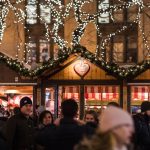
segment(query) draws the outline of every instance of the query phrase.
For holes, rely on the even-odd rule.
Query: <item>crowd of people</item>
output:
[[[122,109],[117,103],[113,102],[109,103],[106,109],[99,114],[93,110],[86,111],[83,120],[77,119],[78,106],[77,102],[73,99],[68,99],[63,101],[61,105],[61,117],[54,120],[53,115],[51,112],[41,107],[35,114],[31,114],[32,110],[32,100],[28,97],[23,97],[20,101],[20,107],[14,109],[14,114],[10,117],[6,117],[0,120],[2,123],[0,121],[0,150],[131,150],[150,150],[150,102],[144,101],[141,105],[141,113],[136,114],[132,116],[132,115]]]

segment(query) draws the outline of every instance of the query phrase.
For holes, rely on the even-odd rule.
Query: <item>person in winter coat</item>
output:
[[[135,150],[150,150],[150,102],[146,101],[144,101],[141,105],[141,113],[139,114],[137,114],[133,116],[135,127],[135,133],[134,138]]]
[[[95,129],[97,129],[99,123],[97,111],[96,113],[94,110],[90,110],[86,112],[85,115],[84,120],[86,124],[87,125]]]
[[[28,97],[23,97],[20,101],[20,113],[13,116],[7,121],[6,127],[6,131],[5,135],[10,149],[13,150],[33,150],[34,148],[34,139],[33,137],[34,133],[33,122],[30,116],[32,109],[32,102],[30,98]]]
[[[0,133],[0,150],[9,150],[7,145],[6,140],[3,136],[1,132]]]
[[[39,116],[39,128],[42,128],[50,125],[53,124],[54,120],[53,122],[53,116],[51,112],[47,110],[44,110]]]
[[[84,125],[80,125],[77,123],[79,122],[74,119],[77,113],[78,109],[78,105],[76,101],[72,99],[67,99],[62,102],[61,106],[63,118],[59,120],[59,125],[54,128],[54,127],[49,128],[48,127],[46,131],[40,133],[37,137],[37,143],[44,146],[48,150],[73,150],[74,146],[81,140],[84,135],[89,135],[94,133],[93,129],[85,126]]]
[[[39,120],[38,131],[36,132],[40,132],[38,133],[46,131],[50,128],[51,129],[55,129],[55,126],[53,122],[55,122],[53,120],[53,116],[51,112],[47,110],[44,110],[39,116]],[[45,148],[44,147],[37,144],[36,146],[36,150],[45,150]]]
[[[100,119],[100,124],[99,128],[97,132],[91,139],[85,138],[80,144],[75,147],[75,150],[126,150],[128,145],[130,144],[130,140],[132,135],[134,131],[134,128],[133,121],[130,115],[126,112],[120,108],[114,107],[115,106],[111,106],[102,112]]]

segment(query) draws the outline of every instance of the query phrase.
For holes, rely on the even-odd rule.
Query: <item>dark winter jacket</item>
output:
[[[73,147],[81,140],[84,135],[89,135],[93,134],[94,131],[90,128],[86,126],[79,126],[77,122],[76,121],[72,119],[65,118],[60,121],[60,125],[57,127],[52,127],[50,128],[46,131],[40,133],[37,138],[37,142],[40,144],[45,146],[47,150],[49,149],[50,150],[73,150]]]
[[[0,132],[0,150],[8,150],[8,147],[6,141]]]
[[[4,117],[0,117],[0,132],[4,133],[3,132],[5,128],[6,124],[6,123],[8,119],[9,118]]]
[[[33,149],[34,141],[33,143],[34,139],[33,137],[34,133],[33,122],[31,118],[29,117],[30,118],[25,117],[22,113],[15,115],[10,118],[7,122],[6,127],[6,135],[5,135],[9,146],[11,149],[12,150],[31,150]]]
[[[150,150],[150,117],[148,117],[145,113],[144,115],[140,114],[138,114],[134,116],[133,117],[135,124],[135,133],[134,140],[135,146],[135,150]]]
[[[56,130],[56,126],[53,124],[46,125],[42,124],[39,124],[39,126],[36,130],[36,150],[45,150],[46,149],[44,145],[46,145],[42,143],[45,142],[41,139],[41,135],[46,134],[43,136],[47,136],[47,133],[52,133]],[[51,142],[51,147],[55,147],[55,143],[54,145],[52,141]],[[39,137],[37,136],[40,135]]]

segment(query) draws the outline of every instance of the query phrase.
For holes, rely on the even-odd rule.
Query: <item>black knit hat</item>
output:
[[[148,101],[144,101],[143,103],[142,101],[141,108],[141,112],[145,112],[149,110],[150,110],[150,102]]]
[[[20,108],[27,104],[31,104],[32,106],[32,100],[28,97],[23,97],[20,101]]]

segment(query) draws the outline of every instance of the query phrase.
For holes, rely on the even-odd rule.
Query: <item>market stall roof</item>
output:
[[[34,70],[30,70],[24,66],[24,64],[19,62],[18,60],[13,60],[15,59],[10,58],[4,54],[0,53],[0,62],[4,62],[5,63],[11,68],[17,72],[19,72],[21,75],[31,77],[37,77],[35,78],[42,76],[45,71],[49,70],[53,72],[55,72],[55,70],[59,69],[63,66],[60,65],[63,64],[71,55],[75,55],[77,54],[81,56],[105,71],[109,74],[119,79],[125,80],[134,78],[148,69],[150,69],[150,60],[147,60],[143,62],[140,64],[126,68],[125,67],[121,67],[118,65],[114,63],[109,63],[105,61],[91,52],[87,50],[84,46],[78,45],[71,48],[65,49],[64,51],[60,51],[60,52],[57,59],[51,59],[46,63],[39,67]]]

